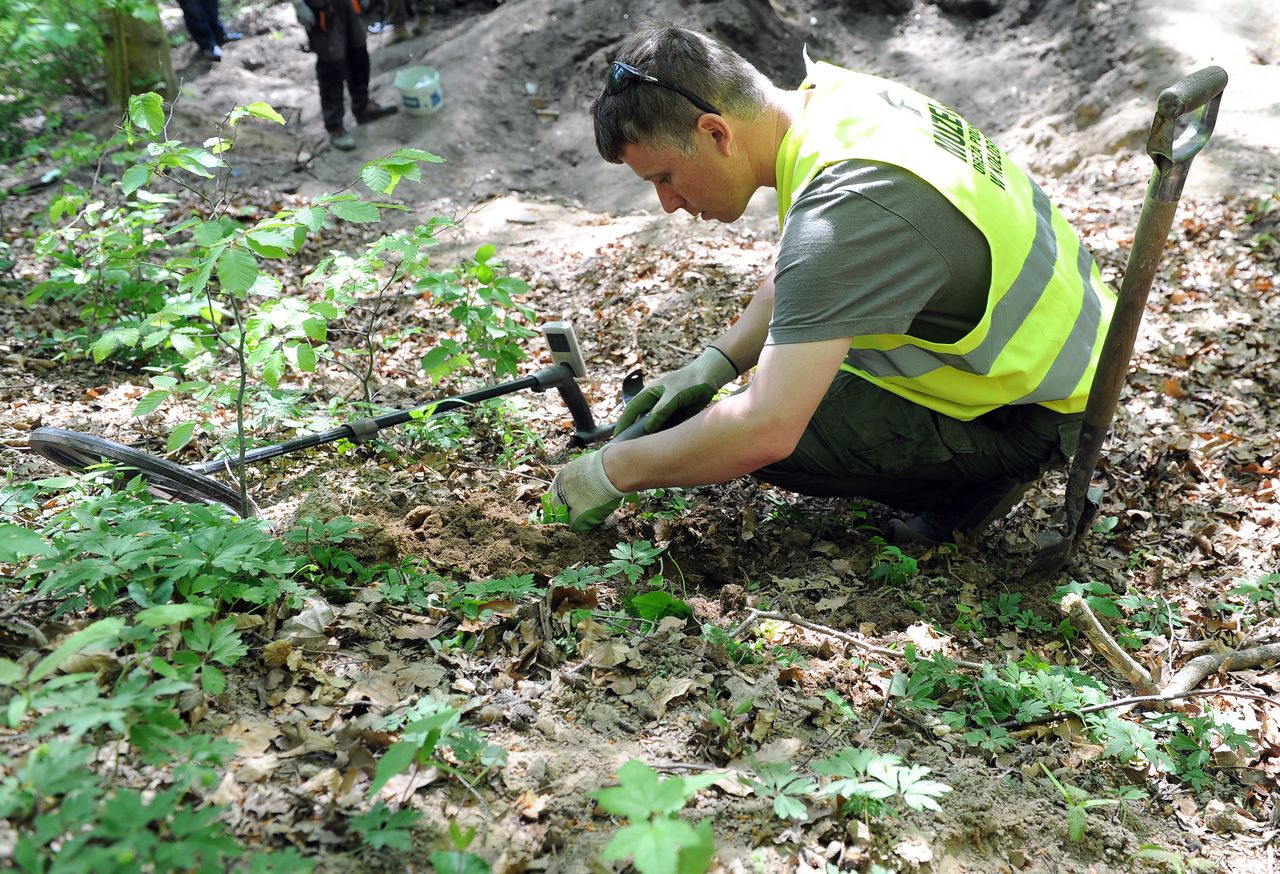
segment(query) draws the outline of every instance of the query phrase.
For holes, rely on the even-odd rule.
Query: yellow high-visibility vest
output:
[[[779,222],[784,227],[790,205],[824,167],[844,160],[859,159],[891,164],[915,174],[942,194],[985,235],[991,250],[991,282],[982,319],[966,336],[952,343],[933,342],[898,334],[855,336],[843,368],[907,399],[957,419],[970,420],[1002,405],[1035,403],[1066,414],[1083,411],[1115,302],[1115,293],[1103,283],[1094,260],[1045,193],[980,132],[952,110],[900,84],[819,62],[811,65],[802,88],[813,89],[806,109],[784,137],[776,162]]]

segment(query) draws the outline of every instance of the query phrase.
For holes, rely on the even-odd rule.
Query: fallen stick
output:
[[[1229,651],[1196,657],[1183,666],[1169,681],[1160,692],[1164,694],[1175,694],[1193,689],[1207,677],[1217,673],[1257,667],[1272,661],[1280,661],[1280,642],[1238,651]]]
[[[1060,605],[1062,612],[1080,627],[1090,642],[1123,677],[1143,696],[1159,695],[1160,691],[1148,671],[1128,654],[1102,625],[1086,602],[1079,594],[1071,593],[1063,598]]]
[[[748,616],[730,631],[730,637],[736,638],[745,631],[748,626],[758,619],[782,621],[849,643],[867,652],[895,660],[902,660],[906,657],[903,652],[873,645],[849,633],[813,622],[795,614],[761,611],[755,608],[749,608]],[[976,670],[982,670],[983,664],[973,662],[953,660],[958,666]]]
[[[1190,697],[1209,697],[1214,696],[1235,697],[1259,701],[1280,707],[1280,699],[1260,694],[1222,689],[1193,689],[1171,693],[1128,697],[1085,707],[1078,710],[1049,715],[1024,722],[1008,720],[994,726],[1006,729],[1025,729],[1062,721],[1087,714],[1113,709],[1122,709],[1126,711],[1143,704],[1159,704]]]

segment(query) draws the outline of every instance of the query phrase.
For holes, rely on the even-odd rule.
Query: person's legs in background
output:
[[[325,16],[323,27],[317,26],[309,30],[311,46],[316,55],[316,72],[323,122],[333,147],[346,151],[353,150],[356,146],[354,138],[345,130],[344,121],[345,112],[344,87],[348,77],[346,54],[347,37],[346,32],[347,18],[341,15]],[[347,0],[340,0],[344,6]]]
[[[349,152],[357,147],[355,139],[345,128],[344,85],[351,98],[352,110],[358,124],[364,124],[397,112],[397,106],[382,106],[369,99],[370,63],[366,45],[365,21],[356,13],[351,0],[333,0],[331,16],[326,16],[325,29],[313,28],[311,32],[312,49],[317,55],[316,69],[323,121],[333,147]]]
[[[239,32],[226,30],[220,18],[219,0],[203,0],[206,11],[206,20],[211,22],[213,32],[217,45],[221,46],[226,43],[241,40],[244,35]]]
[[[218,46],[218,34],[222,30],[217,21],[217,0],[179,0],[187,30],[203,56],[214,61],[221,61],[221,52]]]
[[[367,48],[366,30],[363,21],[346,0],[335,0],[335,8],[342,10],[335,16],[344,20],[346,83],[351,100],[352,110],[358,124],[365,124],[398,112],[397,106],[383,106],[369,98],[370,59]]]
[[[420,36],[427,32],[430,28],[434,4],[433,0],[387,0],[388,20],[393,27],[392,44],[404,41],[413,36]],[[410,26],[410,18],[414,20]]]

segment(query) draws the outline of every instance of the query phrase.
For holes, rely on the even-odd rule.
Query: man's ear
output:
[[[730,153],[730,147],[734,134],[732,127],[722,116],[710,113],[704,113],[697,122],[697,130],[711,135],[718,151],[727,157]]]

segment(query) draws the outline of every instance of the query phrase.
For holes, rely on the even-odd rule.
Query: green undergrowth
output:
[[[15,863],[22,871],[177,870],[307,871],[316,860],[286,848],[243,842],[224,825],[224,809],[206,800],[235,755],[234,743],[200,732],[190,718],[194,708],[222,706],[232,674],[256,670],[258,617],[284,618],[317,601],[385,605],[418,613],[443,630],[428,641],[433,655],[483,654],[526,605],[541,602],[551,610],[556,647],[570,663],[608,664],[600,655],[671,628],[683,628],[740,663],[794,671],[805,655],[780,644],[783,628],[762,622],[733,638],[724,628],[700,621],[688,604],[682,572],[667,551],[646,541],[619,542],[602,565],[578,565],[546,578],[525,573],[475,580],[429,569],[419,562],[370,563],[358,558],[363,529],[349,518],[304,519],[282,533],[207,505],[154,502],[138,479],[116,492],[85,478],[7,487],[4,506],[15,523],[0,523],[0,561],[8,563],[10,595],[44,604],[70,631],[15,658],[0,658],[0,714],[23,752],[0,763],[0,820],[12,831]],[[728,713],[707,700],[704,738],[750,764],[750,770],[664,777],[643,762],[631,761],[594,797],[619,825],[602,852],[605,860],[627,860],[645,874],[707,871],[718,848],[709,818],[689,819],[687,809],[721,780],[735,780],[767,805],[779,828],[832,816],[870,825],[906,815],[944,815],[950,787],[925,768],[869,746],[839,746],[822,757],[788,761],[754,759],[756,704],[749,699]],[[1214,786],[1219,752],[1251,750],[1252,740],[1209,710],[1115,714],[1095,709],[1114,694],[1080,665],[1052,665],[1027,650],[1018,658],[967,669],[938,652],[926,657],[908,646],[889,690],[888,712],[929,716],[939,733],[991,757],[1014,749],[1021,725],[1052,717],[1072,716],[1073,732],[1099,749],[1116,774],[1142,772],[1202,791]],[[434,829],[405,798],[383,791],[396,776],[431,770],[480,803],[509,754],[467,718],[478,699],[424,695],[386,714],[376,728],[388,739],[365,779],[362,804],[345,808],[347,851],[410,853],[427,841],[435,870],[487,871],[473,831],[456,820]],[[1063,802],[1064,835],[1083,841],[1093,814],[1147,799],[1146,788],[1120,780],[1115,789],[1091,795],[1058,772],[1044,775]],[[976,613],[981,622],[1043,636],[1049,626],[1032,620],[1016,598],[993,598]],[[1269,608],[1275,581],[1267,577],[1235,586],[1230,609]],[[863,722],[866,716],[831,692],[832,738]],[[1091,585],[1063,589],[1110,601],[1122,617],[1148,608]],[[145,791],[102,750],[156,769]],[[623,610],[604,611],[595,602],[604,588],[616,593]]]

